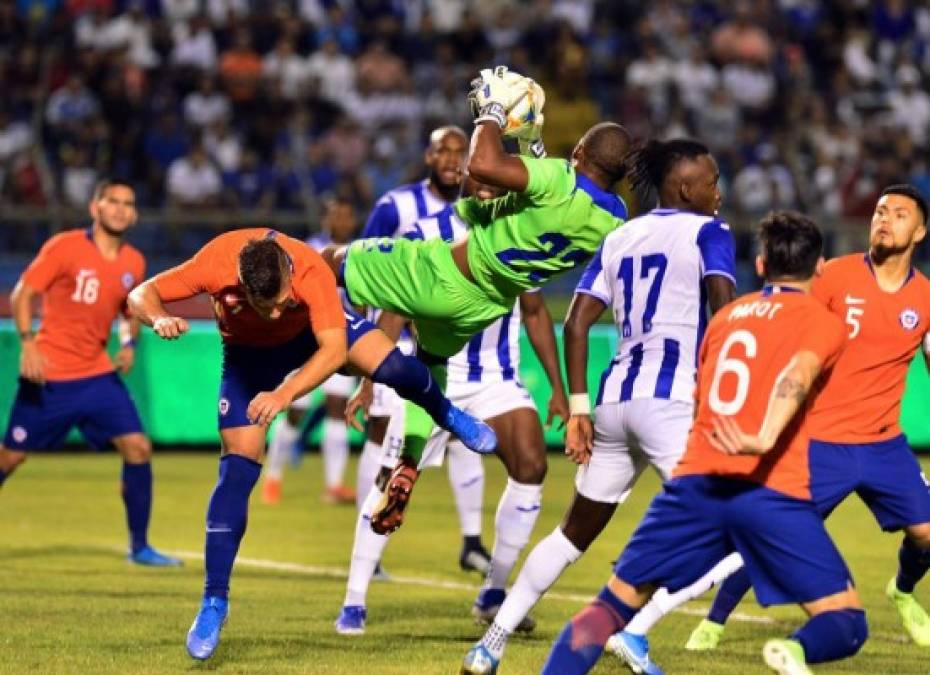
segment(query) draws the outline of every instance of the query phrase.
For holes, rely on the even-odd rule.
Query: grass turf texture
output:
[[[479,579],[458,570],[458,522],[444,471],[427,471],[418,484],[406,525],[394,536],[383,561],[391,574],[414,583],[374,583],[369,598],[369,627],[365,637],[340,637],[331,627],[341,604],[355,518],[353,507],[322,506],[319,457],[311,455],[300,470],[287,473],[284,500],[277,508],[261,504],[256,490],[240,557],[297,564],[277,569],[240,565],[234,570],[230,619],[215,657],[202,665],[192,661],[184,650],[184,637],[197,609],[201,592],[204,510],[216,476],[216,456],[204,454],[161,453],[155,459],[155,500],[151,541],[157,548],[190,553],[185,568],[161,570],[131,566],[122,559],[125,526],[118,491],[119,459],[113,455],[61,454],[33,456],[0,492],[0,618],[0,672],[191,672],[420,673],[455,673],[465,651],[482,633],[468,613]],[[816,668],[817,673],[926,673],[928,652],[909,643],[882,589],[895,571],[899,536],[882,534],[862,504],[852,497],[830,519],[830,528],[854,573],[869,616],[871,637],[855,659]],[[560,626],[608,579],[610,566],[659,484],[649,471],[598,542],[555,586],[555,598],[543,600],[533,613],[540,625],[532,636],[512,638],[501,673],[537,673]],[[681,648],[698,617],[678,612],[667,618],[652,634],[653,655],[668,673],[766,673],[759,654],[766,638],[788,634],[804,620],[798,608],[762,609],[748,600],[737,611],[771,622],[731,621],[720,649],[708,654],[690,654]],[[543,510],[533,535],[533,544],[557,525],[571,496],[573,468],[560,455],[551,455]],[[484,543],[490,548],[493,535],[493,515],[505,478],[498,461],[487,460]],[[617,672],[616,665],[603,658],[595,673]],[[930,605],[927,582],[918,588],[918,597]],[[708,597],[689,606],[690,613],[707,607]]]

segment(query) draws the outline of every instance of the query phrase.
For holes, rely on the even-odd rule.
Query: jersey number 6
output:
[[[733,346],[738,343],[743,346],[747,359],[755,358],[757,351],[757,342],[755,337],[750,331],[740,329],[735,331],[728,336],[720,350],[709,393],[709,403],[711,410],[718,414],[730,416],[738,413],[745,403],[749,391],[750,377],[750,370],[747,364],[742,360],[730,357],[729,353]],[[729,401],[722,401],[720,394],[720,388],[723,377],[728,373],[733,374],[736,378],[736,390],[734,395]]]

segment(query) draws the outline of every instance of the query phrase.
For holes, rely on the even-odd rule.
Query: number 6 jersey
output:
[[[107,260],[100,252],[93,240],[91,228],[59,233],[48,240],[22,275],[22,281],[43,296],[41,325],[37,338],[38,348],[46,360],[45,376],[49,380],[70,380],[89,377],[113,371],[114,367],[105,350],[113,321],[125,307],[127,295],[144,278],[145,262],[140,252],[126,242],[121,245],[116,260]]]
[[[618,352],[602,375],[595,405],[646,398],[685,401],[693,401],[697,349],[705,327],[707,314],[703,278],[719,274],[735,282],[734,246],[728,225],[710,216],[672,209],[656,209],[630,221],[607,237],[582,276],[576,292],[594,296],[611,308],[619,333]]]
[[[843,323],[812,296],[791,288],[767,285],[762,291],[745,295],[724,307],[712,318],[701,347],[697,379],[697,411],[685,452],[673,475],[717,475],[753,482],[798,499],[810,500],[807,407],[802,408],[784,430],[771,450],[763,455],[726,455],[713,447],[704,435],[713,431],[712,417],[731,416],[745,433],[757,434],[761,429],[778,381],[798,353],[805,351],[813,353],[821,364],[820,383],[836,361],[846,341]],[[813,399],[813,388],[806,401]]]

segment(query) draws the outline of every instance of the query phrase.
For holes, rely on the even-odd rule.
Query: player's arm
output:
[[[476,181],[511,191],[524,192],[529,184],[530,176],[526,165],[520,157],[508,153],[504,150],[502,129],[496,121],[487,120],[478,122],[472,135],[467,171]]]
[[[565,453],[576,463],[586,463],[590,457],[593,440],[593,426],[591,422],[590,400],[587,388],[588,340],[591,326],[596,323],[607,307],[606,303],[600,298],[588,293],[576,292],[570,305],[563,330],[564,356],[568,380],[570,407],[571,415],[567,424]]]
[[[734,417],[716,417],[712,419],[713,431],[705,431],[708,440],[714,447],[724,453],[734,455],[741,454],[758,455],[765,454],[773,448],[781,434],[801,408],[822,369],[822,358],[812,351],[805,350],[797,353],[775,382],[766,415],[758,432],[754,434],[743,432]]]
[[[35,334],[32,328],[32,304],[34,296],[38,294],[36,290],[21,278],[13,289],[10,298],[13,317],[21,344],[20,373],[23,378],[39,384],[44,383],[44,358],[41,354],[36,343]]]
[[[569,407],[559,362],[557,346],[552,319],[540,292],[530,292],[521,294],[519,299],[521,311],[529,340],[545,372],[552,391],[547,413],[546,426],[551,425],[555,417],[561,418],[563,427],[569,416]]]
[[[712,315],[731,302],[736,298],[736,290],[734,282],[729,278],[722,275],[713,274],[705,277],[703,281],[707,295],[707,300],[708,306]]]
[[[120,316],[118,322],[118,333],[120,348],[116,354],[114,360],[117,370],[122,373],[128,373],[134,365],[135,348],[139,337],[141,323],[137,317],[133,316]]]
[[[164,305],[164,300],[158,286],[158,281],[162,274],[144,282],[131,291],[127,300],[131,314],[144,324],[151,327],[155,333],[164,339],[176,339],[189,330],[189,323],[181,317],[173,316]],[[170,273],[174,270],[169,270],[166,274]]]
[[[735,246],[729,226],[723,221],[715,218],[703,224],[698,234],[696,243],[700,252],[703,272],[702,282],[707,295],[708,306],[712,315],[736,298],[735,279],[736,275]]]

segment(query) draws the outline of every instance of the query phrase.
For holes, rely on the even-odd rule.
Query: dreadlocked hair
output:
[[[709,149],[703,144],[697,141],[689,139],[675,139],[668,141],[663,141],[652,139],[632,151],[627,159],[629,179],[634,189],[643,192],[648,192],[652,190],[659,190],[667,175],[678,162],[684,159],[694,159],[702,155],[709,154]]]

